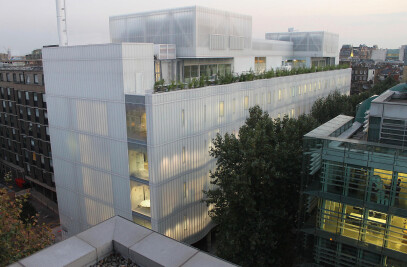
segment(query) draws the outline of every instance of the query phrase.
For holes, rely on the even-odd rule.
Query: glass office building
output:
[[[404,266],[407,259],[407,151],[403,140],[406,138],[407,85],[401,84],[384,93],[371,102],[370,110],[366,110],[366,120],[353,123],[353,117],[339,116],[304,136],[304,156],[303,197],[305,201],[303,230],[307,233],[315,236],[314,254],[316,263],[326,266]],[[377,139],[371,141],[372,132]],[[312,205],[318,205],[313,212]]]

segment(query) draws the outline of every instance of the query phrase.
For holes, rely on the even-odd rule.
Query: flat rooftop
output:
[[[121,254],[123,258],[130,259],[139,266],[196,267],[208,267],[212,266],[227,267],[231,267],[235,265],[185,244],[172,239],[146,228],[136,224],[119,216],[115,216],[85,231],[63,241],[55,244],[40,251],[9,266],[18,267],[31,267],[87,266],[94,264],[104,259],[113,252]]]

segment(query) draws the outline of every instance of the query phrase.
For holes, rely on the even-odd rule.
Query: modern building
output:
[[[266,40],[273,40],[284,41],[293,43],[293,54],[290,56],[285,56],[283,59],[285,65],[296,67],[312,67],[310,66],[320,67],[338,64],[339,62],[338,44],[339,36],[336,34],[322,31],[314,32],[305,32],[287,31],[289,32],[273,33],[266,33],[265,36]]]
[[[215,168],[215,161],[208,154],[212,139],[219,133],[236,133],[247,117],[249,107],[258,104],[273,117],[287,115],[294,116],[308,112],[316,99],[337,90],[345,94],[349,94],[351,73],[350,68],[219,85],[211,78],[229,73],[241,73],[252,70],[260,72],[271,67],[281,67],[284,56],[292,53],[292,42],[262,40],[260,49],[255,49],[255,42],[251,40],[251,17],[200,7],[191,7],[114,17],[109,20],[113,44],[57,47],[44,48],[43,53],[52,146],[60,217],[65,236],[71,236],[115,215],[122,216],[178,240],[193,243],[203,238],[213,228],[202,191],[211,188],[208,171]],[[212,84],[197,88],[161,92],[154,90],[154,83],[162,80],[188,83],[202,76],[210,78]]]
[[[1,176],[10,171],[13,179],[22,178],[28,184],[32,186],[34,193],[38,192],[45,196],[44,201],[50,200],[56,211],[56,193],[54,180],[47,112],[47,106],[45,94],[43,71],[41,67],[18,67],[11,66],[0,68],[0,100],[1,104],[0,111],[0,164]]]
[[[314,236],[315,243],[314,252],[316,264],[327,266],[404,266],[407,259],[407,155],[406,151],[407,99],[407,84],[400,84],[379,95],[365,101],[360,105],[355,118],[341,115],[319,127],[304,136],[304,161],[303,190],[305,202],[303,231]],[[313,210],[315,203],[317,208]]]

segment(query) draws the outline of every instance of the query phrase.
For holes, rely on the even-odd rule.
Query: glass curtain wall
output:
[[[145,106],[142,104],[138,104],[126,103],[126,120],[127,124],[128,146],[129,170],[130,176],[133,177],[145,180],[149,180],[148,167],[147,142],[147,127]]]
[[[407,254],[407,219],[398,216],[386,214],[375,210],[349,205],[328,200],[322,200],[320,204],[321,206],[320,213],[318,217],[319,223],[319,228],[328,232],[345,236],[350,238],[381,247],[381,246]]]
[[[147,147],[147,129],[146,112],[144,102],[144,98],[138,97],[130,97],[126,96],[126,116],[128,145],[128,158],[130,181],[130,190],[131,206],[133,213],[133,221],[141,225],[151,229],[151,210],[149,180],[148,162]]]
[[[150,195],[150,190],[148,185],[138,182],[130,180],[131,194],[130,193],[131,200],[131,204],[132,210],[136,212],[149,217],[151,216]]]

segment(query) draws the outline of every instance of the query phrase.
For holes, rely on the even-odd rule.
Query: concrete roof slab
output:
[[[26,267],[35,266],[51,266],[55,267],[72,266],[85,266],[96,262],[96,249],[90,245],[80,239],[76,237],[71,237],[71,238],[40,251],[30,256],[19,261],[19,263]]]
[[[103,259],[107,255],[113,250],[113,236],[115,228],[116,221],[117,217],[113,217],[77,235],[76,236],[87,243],[96,248],[97,256],[97,260]]]
[[[171,239],[164,236],[156,233],[152,233],[152,234],[143,239],[130,248],[130,256],[132,260],[138,263],[143,266],[157,266],[176,267],[180,266],[199,251],[184,244]]]

